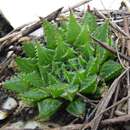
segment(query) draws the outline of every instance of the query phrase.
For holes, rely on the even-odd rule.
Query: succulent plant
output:
[[[122,68],[120,64],[114,60],[113,56],[106,50],[99,46],[94,44],[94,42],[91,37],[91,34],[98,39],[112,45],[110,34],[109,21],[103,22],[105,23],[100,26],[97,25],[95,16],[89,12],[87,12],[79,23],[71,12],[68,21],[62,22],[60,26],[55,25],[47,21],[43,21],[43,26],[45,37],[45,43],[43,44],[36,41],[35,42],[31,41],[27,43],[23,44],[23,49],[27,57],[17,57],[16,62],[19,70],[17,74],[9,80],[5,81],[5,88],[16,92],[19,97],[23,100],[30,104],[38,106],[39,111],[39,115],[38,117],[45,121],[51,118],[54,114],[67,99],[68,106],[65,109],[71,114],[77,117],[81,118],[84,116],[86,109],[86,105],[83,100],[78,97],[76,93],[80,93],[86,96],[89,94],[95,94],[98,88],[100,88],[98,83],[97,78],[102,79],[107,82],[114,79],[121,72]]]

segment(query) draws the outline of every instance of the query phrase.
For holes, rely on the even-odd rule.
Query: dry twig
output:
[[[68,9],[62,11],[62,13],[65,13],[69,11],[79,7],[86,4],[87,3],[93,0],[83,0],[81,1],[75,5],[71,7]]]
[[[109,51],[114,54],[117,55],[117,54],[116,50],[112,47],[107,45],[106,43],[102,42],[94,37],[92,36],[91,35],[92,39],[96,42],[95,43],[101,46]],[[128,57],[125,55],[119,52],[120,57],[126,60],[126,61],[130,61],[130,57]]]
[[[130,39],[130,36],[123,30],[115,23],[111,21],[110,22],[111,27],[115,29],[116,30],[129,39]],[[95,13],[99,15],[99,16],[105,20],[109,19],[107,18],[106,17],[102,12],[101,12],[95,9]]]
[[[34,23],[23,28],[18,32],[15,32],[5,36],[6,37],[0,38],[0,44],[1,42],[0,47],[0,52],[4,47],[5,46],[11,44],[15,42],[20,39],[20,38],[29,34],[33,32],[39,28],[41,27],[41,25],[42,21],[41,20],[34,22]],[[42,19],[44,20],[45,19],[47,19],[49,21],[54,20],[61,12],[62,8],[59,8],[59,9],[55,11],[46,17]]]

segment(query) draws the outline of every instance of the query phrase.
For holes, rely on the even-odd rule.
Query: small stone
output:
[[[11,49],[15,46],[12,45],[8,47],[10,48],[8,49]]]
[[[40,128],[40,124],[38,122],[34,121],[30,121],[25,124],[24,129],[33,129]]]
[[[8,58],[13,54],[13,51],[9,51],[7,55],[7,59]]]
[[[8,113],[1,110],[0,111],[0,120],[3,120],[7,118],[8,117]]]
[[[10,125],[5,128],[11,130],[18,129],[23,129],[24,127],[24,122],[20,121],[18,121],[18,122],[10,124],[8,124]]]
[[[17,107],[17,103],[15,99],[11,97],[8,97],[4,103],[3,102],[2,109],[7,110],[12,110]]]

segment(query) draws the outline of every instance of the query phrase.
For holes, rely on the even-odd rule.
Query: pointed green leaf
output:
[[[16,62],[18,66],[22,72],[28,72],[26,73],[31,72],[37,69],[36,64],[36,60],[35,59],[27,58],[23,58],[17,57],[16,60]]]
[[[64,92],[64,93],[60,96],[67,100],[72,101],[73,101],[74,98],[79,89],[79,86],[77,85],[70,85]]]
[[[87,63],[87,61],[83,58],[84,57],[80,55],[78,58],[78,63],[81,65],[79,66],[86,67]]]
[[[106,21],[104,24],[98,27],[95,33],[95,36],[97,39],[106,43],[108,42],[109,27],[109,21]],[[96,57],[98,58],[99,64],[102,64],[106,59],[107,61],[108,56],[109,58],[110,52],[99,46],[97,46],[96,49]]]
[[[120,74],[122,70],[122,66],[118,63],[112,60],[109,60],[103,64],[100,71],[100,76],[107,81],[111,80],[115,78]]]
[[[34,58],[35,56],[35,46],[33,42],[27,42],[23,44],[23,49],[27,56],[31,58]]]
[[[87,26],[87,30],[91,33],[97,28],[96,18],[92,13],[88,12],[84,15],[83,22],[82,21],[83,25],[86,25]]]
[[[52,73],[57,76],[59,77],[61,73],[61,66],[62,62],[52,62]]]
[[[106,21],[95,30],[94,35],[95,37],[103,42],[106,42],[108,38],[109,28],[109,21],[108,20]]]
[[[31,90],[27,91],[26,91],[22,94],[20,94],[21,98],[25,101],[34,103],[35,102],[40,101],[42,99],[49,97],[49,94],[46,92],[48,91],[46,91],[42,88],[32,88]]]
[[[99,68],[98,62],[97,58],[91,57],[88,62],[87,65],[86,72],[87,70],[86,74],[87,72],[87,76],[91,74],[96,74],[98,72]]]
[[[68,62],[70,66],[70,68],[75,69],[73,70],[77,70],[79,66],[78,62],[78,58],[71,58],[73,59],[69,59]]]
[[[66,112],[68,112],[74,116],[81,118],[83,118],[85,115],[86,108],[86,104],[82,101],[78,99],[70,103],[66,110],[68,111]]]
[[[75,74],[75,72],[71,72],[71,71],[64,70],[64,78],[69,82],[71,82]]]
[[[82,27],[81,31],[77,37],[75,43],[74,41],[74,45],[77,47],[80,47],[82,45],[91,43],[90,42],[90,35],[88,29],[87,31],[87,26],[86,25]]]
[[[67,31],[67,35],[66,39],[68,43],[73,44],[79,34],[81,29],[80,30],[80,26],[73,14],[71,14],[69,18],[69,21]]]
[[[67,60],[74,57],[76,52],[75,52],[73,48],[67,47],[66,53],[64,54],[62,58],[66,60]]]
[[[61,102],[59,100],[53,99],[46,99],[40,102],[38,102],[39,116],[39,118],[43,120],[44,121],[46,121],[50,119],[50,116],[51,118],[61,105]]]
[[[42,47],[41,45],[37,43],[36,46],[36,51],[38,63],[41,65],[47,65],[51,63],[53,58],[54,52],[53,50],[49,49],[45,48],[47,47]]]
[[[59,41],[57,47],[55,51],[55,55],[54,58],[57,62],[58,61],[62,60],[64,55],[66,54],[68,47],[67,46],[61,38],[61,41]]]
[[[65,21],[63,21],[60,23],[59,32],[64,39],[65,40],[67,29],[67,25],[69,24]]]
[[[86,59],[88,59],[86,60],[90,59],[90,57],[94,56],[95,51],[91,43],[86,43],[80,47],[80,51],[82,56]]]
[[[82,82],[80,90],[80,92],[88,94],[92,94],[96,92],[97,84],[96,79],[97,81],[97,76],[95,75],[91,75],[93,76],[88,76],[86,80],[83,82]]]
[[[55,77],[57,76],[52,75],[54,74],[49,73],[48,76],[48,85],[51,85],[56,84],[60,81]]]
[[[82,83],[82,80],[83,82],[85,78],[86,80],[86,70],[85,69],[81,69],[77,71],[75,76],[74,77],[72,82],[74,83],[72,84],[78,84]]]
[[[28,81],[29,84],[35,87],[39,87],[43,86],[43,83],[42,78],[41,78],[39,73],[35,71],[34,71],[30,73],[27,73],[24,77],[25,80]]]
[[[54,98],[58,97],[63,94],[65,90],[68,86],[68,84],[62,83],[56,83],[58,84],[51,85],[48,87],[47,88],[48,91],[52,96]]]
[[[57,30],[55,26],[56,25],[54,25],[51,23],[45,20],[44,19],[43,26],[45,35],[47,43],[47,47],[51,49],[55,48],[56,47],[57,39],[56,40],[57,37],[56,36]]]
[[[9,90],[13,91],[17,93],[20,93],[28,90],[29,87],[27,82],[25,81],[24,80],[24,79],[17,77],[13,77],[9,80],[6,80],[4,83],[5,88]]]
[[[41,78],[43,82],[43,85],[46,86],[48,85],[48,77],[49,79],[48,75],[49,69],[49,65],[44,66],[38,65]]]

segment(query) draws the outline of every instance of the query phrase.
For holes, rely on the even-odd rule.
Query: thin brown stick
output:
[[[107,43],[102,42],[94,37],[92,36],[91,35],[92,39],[96,42],[95,43],[101,46],[109,51],[115,55],[117,55],[117,54],[116,50],[112,47],[108,45],[107,44]],[[126,60],[126,61],[130,61],[130,57],[127,56],[119,52],[120,57]]]
[[[122,103],[126,101],[130,98],[130,96],[129,96],[122,98],[122,99],[109,107],[100,113],[95,117],[94,116],[95,120],[97,118],[104,113],[113,108]]]
[[[119,81],[115,94],[113,104],[116,103],[116,102],[118,98],[120,87],[120,83]],[[111,111],[109,119],[110,118],[112,118],[115,110],[114,106]]]
[[[41,27],[41,25],[42,21],[40,20],[37,21],[33,23],[34,24],[29,25],[26,27],[22,29],[18,32],[15,32],[11,34],[4,37],[0,38],[0,43],[2,43],[0,46],[0,51],[2,49],[5,44],[10,44],[16,41],[20,38],[29,34]],[[59,8],[59,9],[53,12],[49,15],[47,17],[43,18],[43,20],[47,19],[49,21],[54,20],[61,12],[62,8]]]
[[[129,56],[130,56],[130,39],[125,39],[124,37],[124,48],[123,48],[125,53],[123,53]],[[129,21],[127,16],[124,16],[123,19],[124,31],[129,35],[130,34],[129,31]],[[125,63],[128,67],[130,63],[127,62]],[[125,48],[126,46],[127,50],[125,52]]]
[[[124,123],[130,121],[130,114],[126,115],[123,116],[117,117],[110,119],[103,120],[101,123],[101,126],[111,125],[116,124]]]
[[[123,64],[123,62],[120,56],[120,52],[118,50],[118,46],[119,40],[118,38],[115,42],[115,46],[117,54],[118,59],[123,68],[125,69],[128,68],[124,65],[126,64]]]
[[[77,96],[81,97],[84,101],[85,102],[90,104],[94,107],[97,105],[93,103],[95,102],[94,101],[90,99],[79,93],[77,93]]]
[[[92,122],[92,126],[90,127],[94,130],[98,130],[97,129],[102,118],[103,114],[102,113],[99,117],[98,115],[99,115],[99,113],[103,112],[106,108],[108,104],[109,103],[112,96],[115,91],[117,86],[118,80],[116,79],[113,83],[108,91],[108,92],[101,102],[101,103],[98,108],[96,113],[95,116],[96,117],[98,116],[98,118],[94,118]]]
[[[93,120],[97,119],[98,117],[99,119],[99,116],[111,109],[122,103],[126,101],[130,98],[129,96],[123,98],[122,99],[114,104],[103,111],[96,116],[95,115],[94,119],[90,122],[86,124],[83,125],[82,130],[86,130],[84,129],[88,128],[88,125],[89,123],[89,128],[90,126],[92,129],[93,124]],[[90,124],[91,124],[92,125],[90,125]]]
[[[126,70],[116,79],[115,79],[108,91],[106,95],[106,97],[105,95],[101,102],[98,108],[94,118],[91,122],[92,122],[92,127],[91,125],[92,130],[97,130],[98,127],[103,115],[104,111],[108,110],[106,108],[108,104],[109,103],[111,98],[117,87],[119,80],[126,74],[127,70]]]
[[[63,10],[62,13],[65,13],[69,11],[79,7],[86,4],[87,3],[93,0],[83,0],[81,1],[75,5],[71,7],[68,9]]]
[[[127,86],[128,92],[128,96],[130,96],[130,70],[128,70],[127,73]],[[128,99],[128,114],[130,114],[130,99]]]
[[[130,121],[130,114],[128,115],[126,115],[122,116],[109,119],[106,119],[102,121],[101,122],[100,126],[103,127],[110,125],[108,126],[113,125],[114,125],[122,123],[126,123],[126,122]],[[63,126],[63,127],[55,128],[49,129],[52,130],[81,130],[82,126],[82,124],[70,124],[72,125]],[[87,128],[91,128],[91,123],[87,123],[86,128],[87,130]]]
[[[130,39],[129,33],[128,35],[124,30],[122,30],[115,22],[114,24],[111,20],[110,23],[111,27],[115,29],[116,30],[129,39]],[[101,12],[95,9],[95,13],[96,13],[102,18],[105,20],[109,19],[107,18],[106,17],[102,12]]]
[[[14,38],[12,37],[17,37],[16,39],[22,36],[25,36],[36,30],[41,27],[41,20],[35,22],[33,22],[23,25],[22,26],[17,28],[17,30],[16,28],[14,32],[14,30],[10,33],[4,37],[0,38],[0,43],[4,42],[5,41]],[[47,19],[49,21],[53,20],[60,14],[62,9],[64,9],[62,8],[64,7],[60,8],[49,15],[46,17],[42,19]],[[81,6],[91,1],[92,0],[83,0],[81,1],[75,5],[63,11],[62,12],[62,13],[66,13],[67,12],[71,9],[72,10]],[[24,30],[23,30],[24,28],[28,28]],[[24,31],[21,31],[22,30]]]
[[[72,10],[81,6],[93,0],[84,0],[71,7],[62,11],[61,13],[65,13],[69,11],[71,9]],[[6,38],[1,41],[6,40],[7,37],[10,36],[12,35],[10,34],[14,34],[12,33],[17,32],[24,28],[29,26],[30,25],[34,23],[35,22],[32,22],[25,24],[17,28],[12,31],[7,35],[5,35],[7,36],[3,38]],[[127,15],[129,14],[128,12]],[[121,11],[120,13],[122,13]],[[116,12],[115,11],[115,13],[116,13]],[[118,11],[118,13],[119,13],[119,12]]]
[[[119,110],[115,110],[114,114],[117,116],[122,116],[126,115],[126,113]]]
[[[128,17],[125,17],[124,15],[124,30],[128,35],[129,33],[129,24]],[[127,75],[127,84],[128,96],[130,96],[130,71],[128,68]],[[128,56],[130,56],[130,40],[128,39],[126,40],[127,52]],[[130,114],[130,99],[128,99],[128,114]],[[130,63],[128,63],[128,65],[129,67]]]
[[[13,52],[12,52],[10,56],[3,61],[0,65],[0,77],[4,71],[12,60],[14,59]]]

